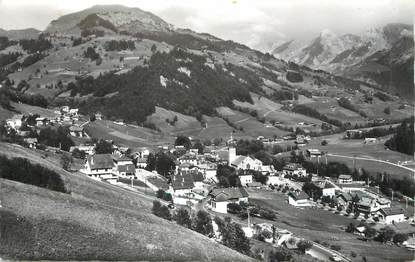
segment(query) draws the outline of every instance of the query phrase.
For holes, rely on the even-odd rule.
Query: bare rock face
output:
[[[132,33],[143,31],[168,31],[172,26],[157,16],[149,12],[144,11],[138,8],[131,8],[119,5],[97,5],[79,12],[69,14],[61,17],[51,22],[46,29],[45,32],[55,34],[79,34],[81,30],[89,27],[102,26],[113,31],[125,31]]]

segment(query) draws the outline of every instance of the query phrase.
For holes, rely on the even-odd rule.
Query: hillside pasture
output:
[[[341,107],[338,103],[336,99],[327,97],[314,97],[315,102],[307,103],[303,104],[313,109],[326,116],[330,119],[334,119],[342,121],[344,123],[351,123],[352,125],[366,123],[366,119],[357,113],[348,109]]]
[[[274,127],[265,127],[263,123],[260,122],[255,118],[248,114],[239,111],[233,110],[227,107],[218,107],[217,110],[218,114],[225,119],[225,118],[239,129],[245,134],[254,138],[260,136],[268,137],[271,138],[275,136],[281,137],[288,133],[288,132],[278,129]]]
[[[146,146],[152,147],[173,141],[173,137],[171,137],[150,129],[132,125],[118,125],[111,121],[107,120],[97,120],[86,125],[85,127],[87,132],[90,136],[98,139],[102,139],[113,140],[115,143],[133,148],[133,147]]]
[[[279,122],[281,126],[295,130],[297,127],[317,132],[321,131],[321,127],[322,121],[317,119],[296,113],[282,110],[282,104],[272,101],[266,98],[253,93],[251,94],[254,104],[246,103],[248,102],[233,101],[234,105],[239,107],[257,111],[259,117],[264,117],[266,121],[270,122],[271,121]],[[303,124],[308,123],[305,125]]]
[[[376,143],[370,144],[365,144],[363,139],[350,140],[348,139],[342,139],[343,134],[337,134],[329,136],[321,137],[312,139],[309,144],[302,149],[313,148],[319,149],[322,151],[328,152],[328,154],[333,154],[347,157],[328,156],[326,160],[345,163],[351,168],[355,167],[358,168],[363,168],[371,173],[386,172],[398,177],[409,176],[413,176],[414,172],[395,165],[368,160],[359,160],[353,161],[352,157],[357,157],[381,160],[396,164],[399,162],[409,161],[414,160],[412,156],[407,155],[394,151],[386,149],[384,143],[388,137],[380,138]],[[321,145],[321,140],[325,140],[329,143],[325,146]],[[325,161],[325,157],[319,160],[321,161]]]

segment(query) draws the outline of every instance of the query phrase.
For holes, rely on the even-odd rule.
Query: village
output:
[[[78,164],[70,172],[78,172],[92,179],[140,193],[158,200],[173,211],[183,208],[194,211],[204,210],[214,216],[230,216],[239,220],[247,238],[260,239],[275,246],[283,245],[290,249],[298,249],[297,244],[303,237],[273,223],[278,213],[273,210],[251,202],[252,194],[256,197],[274,192],[280,193],[277,197],[282,198],[289,206],[299,209],[318,209],[330,212],[332,216],[343,216],[355,220],[356,224],[345,225],[346,231],[365,241],[384,234],[386,228],[393,229],[395,235],[403,235],[402,246],[410,250],[415,250],[415,225],[413,216],[409,217],[402,206],[397,204],[383,195],[376,188],[370,187],[368,181],[355,181],[351,174],[342,174],[334,178],[308,172],[300,163],[292,162],[285,163],[279,171],[271,164],[266,165],[260,160],[250,155],[237,155],[237,140],[230,135],[230,139],[219,145],[201,145],[200,141],[192,141],[187,137],[178,137],[173,145],[166,144],[155,148],[144,147],[130,148],[102,140],[84,144],[72,145],[65,150],[78,159]],[[91,139],[83,127],[90,121],[78,113],[78,109],[64,106],[54,110],[55,118],[49,118],[37,115],[17,115],[6,121],[5,126],[8,133],[18,137],[24,146],[34,149],[58,152],[63,150],[61,145],[53,147],[41,145],[37,138],[44,128],[62,126],[67,128],[67,135],[74,138]],[[320,161],[328,153],[317,149],[300,149],[312,139],[308,136],[298,136],[273,139],[259,137],[255,140],[264,144],[273,144],[289,140],[295,150],[295,154],[300,154],[308,159]],[[347,257],[330,247],[326,247],[315,242],[309,253],[319,258],[324,257],[336,261],[349,261]],[[343,136],[347,138],[361,134],[359,130],[347,130]],[[109,148],[106,153],[97,152],[97,143],[105,144]],[[365,138],[364,143],[376,143],[376,138],[370,139]],[[115,124],[124,126],[123,120],[115,120]],[[97,113],[94,120],[102,120],[102,115]]]

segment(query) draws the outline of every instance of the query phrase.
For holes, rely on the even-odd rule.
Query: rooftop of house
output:
[[[307,149],[308,152],[312,154],[319,154],[322,152],[318,149]]]
[[[89,156],[87,157],[87,161],[91,169],[110,169],[114,167],[114,163],[112,158],[110,154],[95,154],[97,155]]]
[[[303,168],[300,164],[296,163],[288,163],[290,164],[286,164],[283,168],[284,170],[288,170],[293,171],[298,169],[302,169]]]
[[[374,199],[366,197],[362,197],[364,198],[361,198],[359,202],[357,203],[361,206],[371,206],[374,201]]]
[[[384,208],[383,208],[379,211],[386,216],[390,216],[395,215],[403,214],[405,213],[404,209],[394,206],[396,207]]]
[[[132,161],[132,159],[126,156],[122,156],[112,155],[112,159],[116,162],[128,161]]]
[[[204,177],[202,173],[198,172],[192,174],[193,178],[193,181],[196,182],[200,182],[204,181]]]
[[[240,165],[242,162],[248,159],[255,160],[255,159],[249,156],[246,156],[240,155],[230,163],[232,164],[230,165],[236,166]]]
[[[194,183],[193,178],[190,174],[177,174],[172,177],[172,181],[171,181],[173,189],[176,190],[187,189],[191,189],[194,187]]]
[[[159,188],[164,190],[168,190],[169,188],[169,187],[166,180],[162,178],[156,176],[146,178],[147,182],[148,181],[152,184]]]
[[[343,198],[346,202],[347,200],[347,202],[352,200],[353,198],[352,194],[348,193],[342,193],[340,194],[336,197],[340,197]]]
[[[246,185],[249,187],[260,187],[263,185],[259,182],[253,181],[255,182],[249,183]]]
[[[249,196],[247,192],[244,188],[234,187],[230,188],[217,188],[212,190],[209,194],[213,197],[216,202],[221,202],[230,200],[235,199],[245,198]]]
[[[120,172],[130,173],[134,173],[135,171],[135,165],[133,164],[127,164],[125,165],[121,165],[117,166],[117,170]]]
[[[342,180],[348,179],[346,180],[352,179],[352,176],[350,175],[343,174],[339,175],[338,179],[344,179]]]
[[[273,166],[271,165],[263,165],[262,167],[262,171],[267,172],[274,172],[275,170]]]
[[[298,192],[300,193],[296,193],[290,192],[289,195],[290,196],[295,200],[297,201],[298,200],[303,200],[311,198],[303,191]]]
[[[137,158],[137,163],[147,163],[147,158]]]

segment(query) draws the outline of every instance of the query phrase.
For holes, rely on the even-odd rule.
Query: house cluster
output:
[[[177,159],[176,168],[176,173],[180,174],[191,173],[200,173],[203,177],[204,181],[210,184],[217,182],[216,180],[217,160],[216,156],[214,154],[210,153],[199,154],[197,150],[190,150],[183,155]]]
[[[407,221],[404,210],[398,207],[392,205],[391,201],[374,192],[369,190],[363,181],[354,181],[352,175],[340,175],[337,179],[313,177],[311,182],[315,187],[320,189],[321,197],[329,198],[336,207],[345,210],[353,206],[353,210],[367,217],[371,217],[376,221],[386,224],[393,224]],[[309,195],[302,191],[298,190],[288,193],[288,204],[298,207],[306,207],[315,206],[317,202],[314,202],[315,196]],[[297,166],[299,174],[301,172],[301,168]],[[288,168],[287,172],[291,172],[292,168]]]
[[[87,156],[84,167],[79,171],[92,178],[109,182],[116,182],[119,177],[125,177],[134,178],[135,174],[135,166],[130,158],[123,156],[119,156],[115,154],[96,154]]]
[[[69,132],[71,136],[78,137],[88,137],[79,123],[78,109],[74,108],[70,108],[67,106],[63,106],[54,110],[55,116],[56,117],[44,116],[36,114],[32,114],[26,115],[18,114],[6,120],[5,126],[7,131],[9,134],[13,132],[18,136],[22,138],[26,145],[31,148],[36,148],[38,143],[37,137],[42,129],[49,126],[55,126],[60,125],[65,126],[69,126]]]

